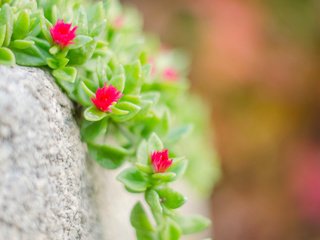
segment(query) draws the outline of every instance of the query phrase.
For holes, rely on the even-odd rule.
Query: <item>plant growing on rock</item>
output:
[[[79,120],[82,139],[87,145],[90,156],[103,167],[110,169],[118,168],[126,162],[130,167],[123,170],[118,177],[128,191],[134,193],[142,193],[153,217],[152,221],[140,201],[136,204],[131,213],[130,220],[139,240],[171,240],[180,239],[182,235],[203,231],[211,222],[202,216],[182,216],[176,210],[186,202],[186,197],[171,187],[171,183],[181,177],[187,168],[188,160],[178,156],[182,152],[178,141],[191,131],[190,124],[186,122],[185,113],[199,109],[193,105],[194,98],[187,93],[188,85],[186,78],[186,62],[177,51],[161,50],[158,44],[146,37],[141,29],[141,21],[137,13],[131,9],[124,10],[117,1],[106,1],[87,4],[80,0],[27,0],[0,0],[0,64],[46,67],[50,70],[57,83],[74,102],[81,107],[83,113]],[[199,145],[198,136],[183,142],[191,147]],[[204,157],[199,153],[196,161],[200,164]],[[206,168],[210,170],[209,161]]]

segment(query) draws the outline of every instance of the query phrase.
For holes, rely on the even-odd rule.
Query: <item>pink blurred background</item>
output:
[[[160,35],[163,42],[169,46],[182,48],[191,53],[192,58],[191,73],[192,89],[203,97],[212,109],[212,128],[215,138],[215,146],[222,162],[223,177],[214,190],[212,197],[212,203],[215,240],[320,240],[320,68],[320,2],[316,0],[264,0],[259,1],[247,0],[160,0],[128,0],[124,3],[135,5],[143,12],[146,30]]]

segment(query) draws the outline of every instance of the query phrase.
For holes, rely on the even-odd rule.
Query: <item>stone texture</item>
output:
[[[11,68],[0,65],[0,239],[8,239],[12,240],[19,239],[33,240],[52,239],[102,239],[101,230],[93,196],[94,189],[90,185],[90,176],[86,170],[85,149],[79,138],[79,131],[72,114],[73,105],[56,85],[47,73],[39,69],[17,67]]]

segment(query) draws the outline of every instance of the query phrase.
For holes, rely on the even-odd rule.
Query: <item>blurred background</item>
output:
[[[146,31],[159,34],[165,47],[183,48],[192,57],[191,72],[192,91],[199,93],[212,110],[211,123],[215,141],[214,147],[221,160],[222,177],[214,190],[211,198],[215,240],[320,240],[320,65],[320,0],[314,0],[171,0],[122,0],[126,4],[134,5],[143,13]]]

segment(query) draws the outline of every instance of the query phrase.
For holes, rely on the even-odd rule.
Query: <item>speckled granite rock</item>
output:
[[[93,189],[89,180],[90,176],[86,169],[85,148],[80,140],[78,128],[72,114],[73,105],[56,85],[47,73],[39,69],[19,67],[10,68],[0,65],[0,239],[24,239],[28,240],[57,239],[102,239],[101,230],[93,196]]]

